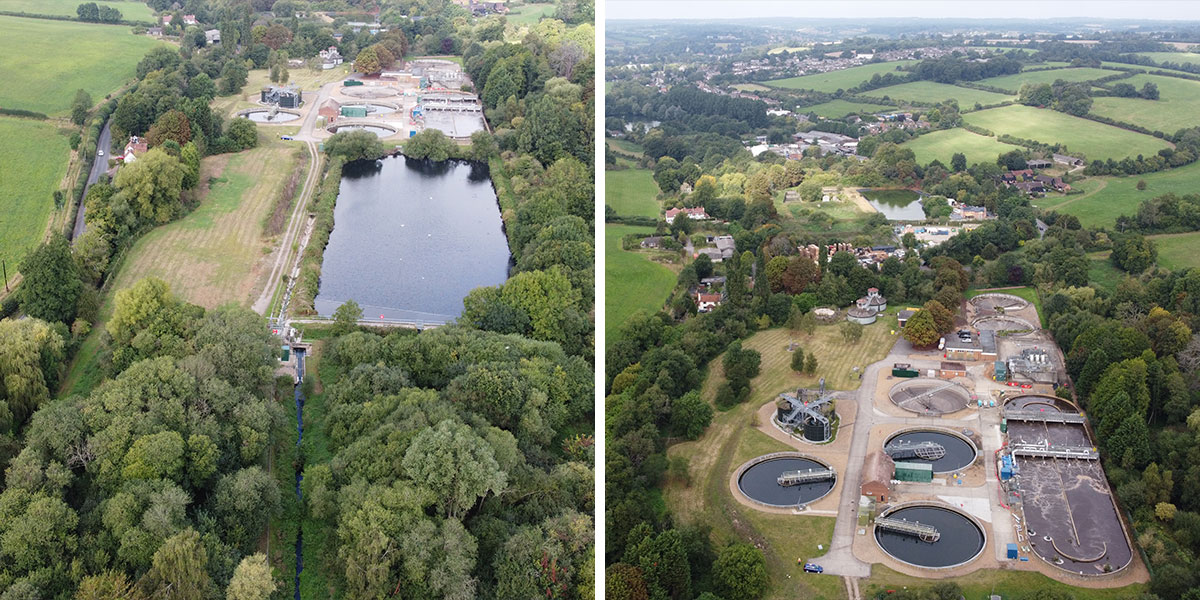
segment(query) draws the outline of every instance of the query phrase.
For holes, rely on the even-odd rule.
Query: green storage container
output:
[[[367,108],[362,106],[342,106],[340,113],[343,117],[362,118],[367,116]]]
[[[931,463],[906,462],[895,462],[894,478],[899,481],[928,483],[932,481],[933,469]]]

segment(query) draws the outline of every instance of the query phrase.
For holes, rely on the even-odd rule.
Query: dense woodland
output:
[[[468,73],[477,76],[495,135],[478,135],[463,149],[430,131],[412,144],[420,159],[466,159],[489,163],[497,185],[516,267],[508,283],[472,292],[461,324],[422,333],[369,334],[341,322],[321,345],[322,371],[310,373],[301,391],[326,409],[305,433],[322,441],[312,456],[296,446],[292,379],[273,377],[279,349],[260,316],[236,307],[208,311],[177,300],[163,282],[148,278],[112,297],[113,313],[98,333],[97,384],[81,394],[59,396],[65,369],[98,318],[104,286],[137,236],[190,211],[202,156],[254,147],[258,132],[246,119],[223,119],[208,108],[214,96],[240,93],[251,67],[270,69],[272,81],[287,82],[287,56],[309,56],[329,44],[340,23],[319,26],[293,18],[296,11],[335,10],[351,21],[374,3],[188,0],[180,9],[237,42],[207,48],[192,29],[167,31],[183,35],[182,49],[155,49],[137,66],[138,84],[92,111],[90,98],[77,97],[73,120],[89,127],[83,151],[95,154],[94,140],[110,115],[115,146],[136,134],[152,149],[87,193],[87,231],[73,246],[60,235],[33,252],[22,265],[22,284],[3,311],[0,343],[0,599],[291,598],[294,576],[277,558],[291,549],[264,554],[264,542],[301,526],[321,557],[317,578],[326,597],[492,598],[594,598],[593,342],[594,262],[592,150],[593,36],[591,3],[566,2],[518,43],[507,42],[504,18],[471,19],[451,2],[395,2],[379,19],[395,26],[387,35],[348,34],[339,45],[344,55],[464,52]],[[380,155],[380,145],[342,136],[328,148],[331,166]],[[304,468],[303,502],[296,500],[291,464]],[[332,207],[337,178],[317,192]]]

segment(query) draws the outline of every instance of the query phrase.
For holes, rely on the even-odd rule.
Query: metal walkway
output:
[[[931,525],[920,523],[916,521],[908,521],[904,519],[897,519],[884,517],[880,517],[875,520],[876,527],[895,532],[914,536],[925,542],[932,543],[937,542],[940,538],[940,533],[936,528]]]
[[[923,407],[928,410],[932,408],[931,404],[927,400],[927,399],[944,390],[955,387],[958,384],[948,382],[943,385],[906,399],[899,400],[897,404],[902,405],[906,403],[915,402],[919,404]]]
[[[1050,411],[1019,409],[1013,409],[1004,411],[1004,417],[1009,420],[1032,422],[1045,422],[1071,424],[1083,424],[1086,418],[1082,415],[1077,413],[1066,413],[1055,411]]]
[[[830,468],[817,468],[813,469],[789,471],[783,472],[777,479],[777,483],[782,486],[789,486],[830,480],[835,478],[836,472]]]
[[[1012,444],[1012,455],[1017,456],[1039,458],[1072,458],[1086,460],[1095,460],[1099,459],[1097,448],[1088,446],[1051,446],[1047,443],[1041,444],[1027,444]]]
[[[937,460],[945,456],[946,450],[942,445],[932,441],[910,442],[902,442],[886,445],[884,451],[893,459],[919,458],[919,459],[932,461]]]

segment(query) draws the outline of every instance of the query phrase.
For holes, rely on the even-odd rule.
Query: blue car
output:
[[[805,563],[803,568],[806,573],[816,573],[818,574],[823,573],[823,568],[819,565],[812,563]]]

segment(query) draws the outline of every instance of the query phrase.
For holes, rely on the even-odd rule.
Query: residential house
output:
[[[148,34],[154,37],[163,37],[163,27],[151,27],[146,30]]]
[[[160,22],[164,25],[168,25],[172,23],[173,19],[173,14],[165,14],[160,17]]]
[[[1060,177],[1054,177],[1043,175],[1034,176],[1034,180],[1042,184],[1046,188],[1061,192],[1067,191],[1071,189],[1070,185],[1065,183]]]
[[[199,23],[194,15],[183,15],[183,22],[185,26],[196,25]]]
[[[118,157],[125,164],[129,164],[135,162],[138,156],[148,151],[148,144],[145,139],[137,136],[132,136],[124,149],[122,156]]]
[[[698,293],[695,297],[697,305],[697,311],[701,313],[709,312],[721,304],[722,298],[721,294],[717,293]]]
[[[640,248],[648,248],[652,249],[661,247],[663,238],[662,236],[651,236],[643,239],[640,243]]]
[[[731,259],[736,249],[736,245],[733,236],[718,236],[714,239],[714,243],[721,254],[722,259]]]
[[[1024,181],[1013,184],[1013,186],[1025,193],[1030,195],[1035,194],[1040,194],[1045,192],[1045,187],[1041,182],[1035,181]]]
[[[319,52],[319,58],[322,60],[322,69],[331,69],[344,62],[344,58],[339,52],[337,46],[331,46],[326,49]]]
[[[668,209],[665,214],[665,220],[668,224],[672,224],[678,215],[683,214],[693,220],[705,220],[710,219],[703,207],[696,207],[694,208],[689,208],[675,209],[677,208]]]

